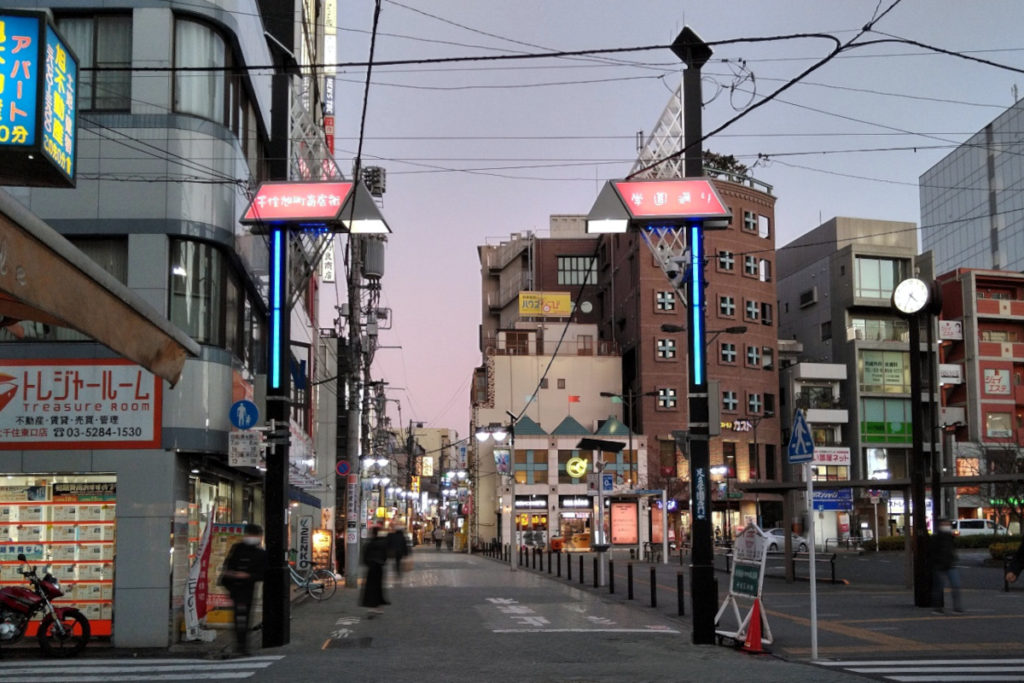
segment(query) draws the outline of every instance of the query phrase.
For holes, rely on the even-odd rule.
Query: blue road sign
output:
[[[803,410],[798,409],[795,415],[788,445],[788,462],[793,465],[813,461],[814,448],[813,439],[808,425],[804,416]]]
[[[259,410],[254,402],[247,400],[241,400],[232,404],[230,411],[230,421],[236,428],[244,430],[250,429],[256,425],[259,419]]]
[[[614,490],[614,481],[615,477],[614,474],[602,473],[602,491],[607,492]]]
[[[338,476],[346,476],[350,470],[350,466],[348,462],[343,460],[337,462],[336,467],[336,471]]]

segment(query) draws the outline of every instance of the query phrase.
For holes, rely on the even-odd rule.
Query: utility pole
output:
[[[357,589],[360,563],[362,469],[360,459],[360,449],[361,405],[360,401],[361,347],[360,331],[361,319],[360,292],[361,274],[360,238],[349,234],[349,265],[347,289],[348,305],[348,362],[349,378],[347,459],[350,466],[347,490],[347,510],[345,535],[346,549],[346,573],[345,588]]]

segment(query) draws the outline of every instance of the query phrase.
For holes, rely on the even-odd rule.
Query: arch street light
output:
[[[474,436],[481,444],[492,438],[496,445],[493,451],[497,473],[508,480],[510,501],[508,506],[509,514],[508,528],[510,532],[509,562],[511,571],[517,571],[516,561],[517,555],[516,551],[517,535],[515,525],[515,478],[513,468],[514,446],[514,432],[516,417],[513,413],[506,411],[511,423],[507,427],[498,423],[492,423],[485,427],[478,428]],[[508,439],[508,448],[497,446]]]

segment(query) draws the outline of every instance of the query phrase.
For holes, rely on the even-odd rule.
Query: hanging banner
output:
[[[210,536],[213,524],[212,507],[208,515],[208,522],[204,530],[200,543],[197,556],[190,569],[186,592],[185,610],[186,628],[185,640],[212,640],[215,632],[201,628],[200,621],[206,616],[208,609],[208,573],[211,547],[210,542]]]

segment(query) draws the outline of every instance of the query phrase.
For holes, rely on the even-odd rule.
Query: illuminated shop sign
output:
[[[0,185],[70,187],[75,186],[75,169],[78,60],[43,13],[6,11],[0,14]]]
[[[83,360],[7,360],[0,362],[0,450],[118,448],[156,448],[160,446],[162,400],[160,383],[153,374],[130,362],[117,360]]]

